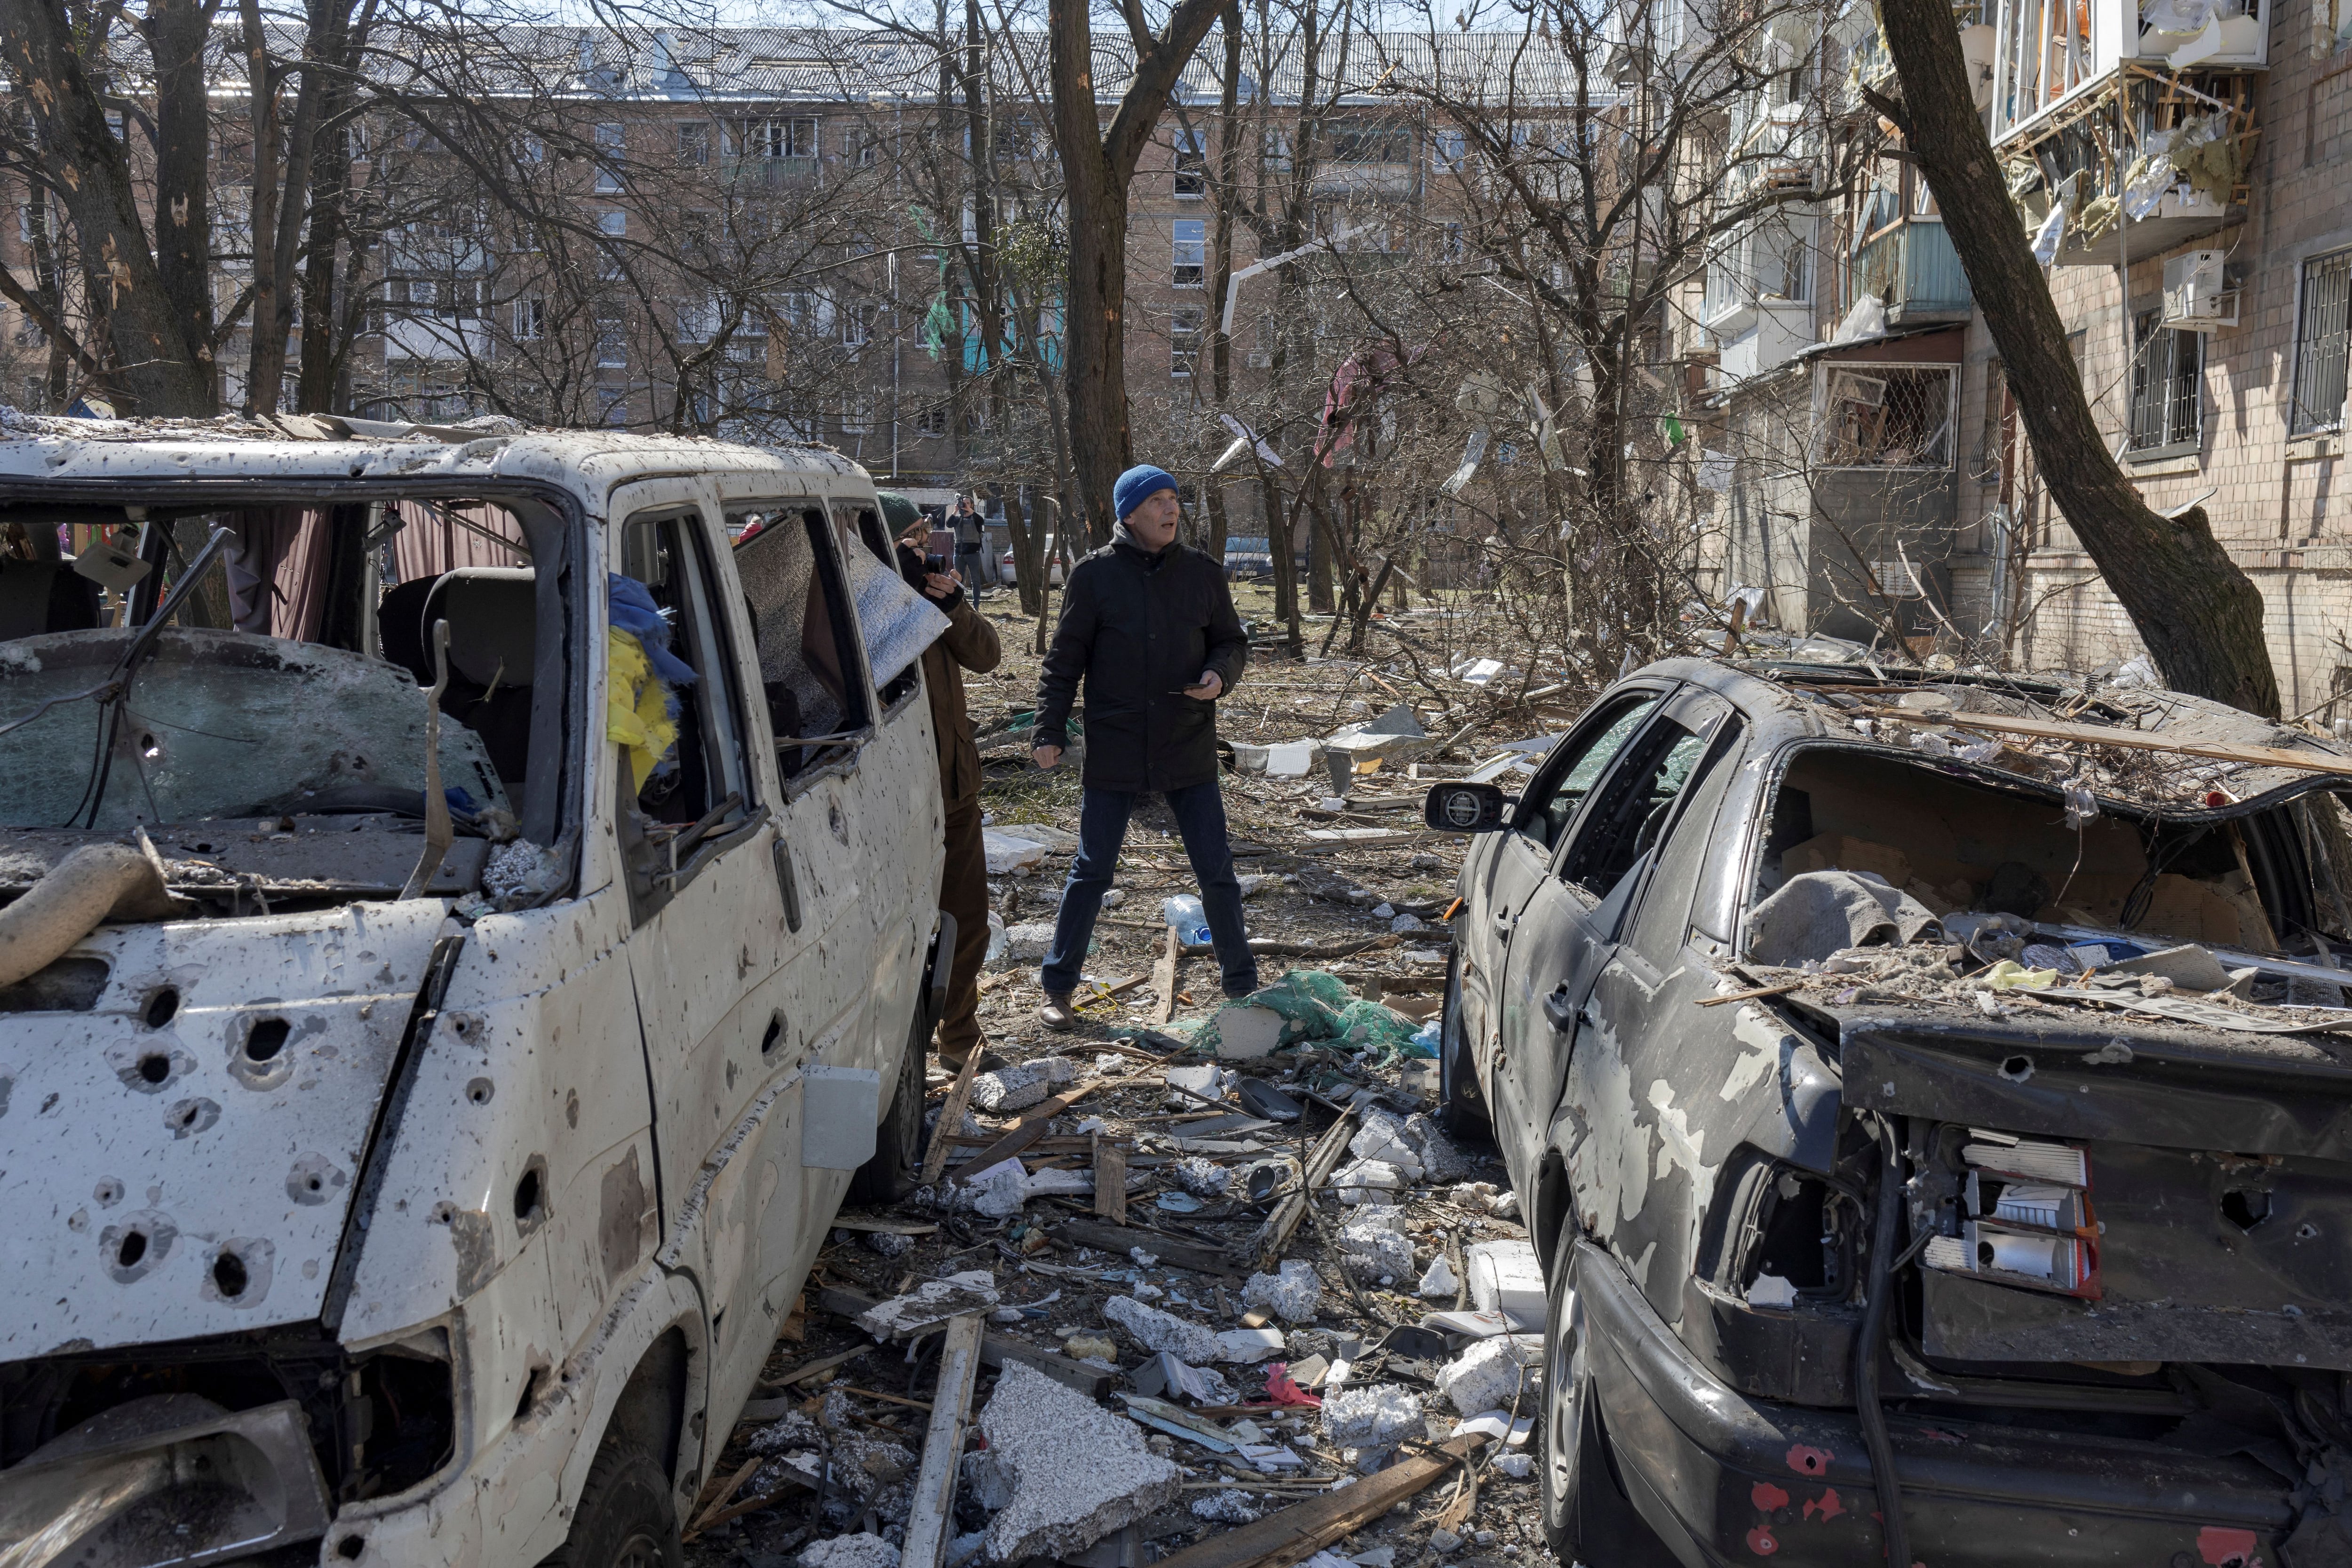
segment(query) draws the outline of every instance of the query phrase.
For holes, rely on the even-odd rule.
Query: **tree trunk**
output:
[[[201,57],[209,14],[190,0],[155,0],[148,11],[147,41],[153,59],[159,148],[155,181],[159,229],[166,236],[161,258],[148,241],[125,149],[111,134],[96,87],[77,50],[75,33],[58,0],[12,0],[0,7],[0,36],[8,68],[34,117],[47,179],[64,195],[92,298],[106,310],[113,342],[114,386],[124,404],[118,413],[168,416],[210,416],[218,408],[212,361],[206,184],[207,117]]]
[[[2201,506],[2168,521],[2147,508],[2109,451],[2093,416],[2065,344],[2065,332],[1999,171],[1985,129],[1974,107],[1958,33],[1946,0],[1882,0],[1883,30],[1903,85],[1903,103],[1875,106],[1898,122],[1929,181],[1974,293],[1981,305],[2038,462],[2053,499],[2121,604],[2168,686],[2267,716],[2278,716],[2281,700],[2264,637],[2262,595],[2214,537]]]
[[[312,137],[307,194],[309,226],[299,309],[300,325],[296,406],[302,412],[337,413],[337,379],[341,359],[336,298],[352,168],[349,123],[350,91],[338,70],[322,87]],[[327,30],[309,40],[310,53],[339,68],[347,61],[351,39],[346,6],[330,0],[319,11]]]
[[[1227,408],[1231,395],[1231,340],[1223,329],[1223,310],[1233,271],[1234,211],[1237,199],[1241,128],[1236,110],[1243,57],[1243,18],[1238,2],[1228,5],[1222,17],[1223,48],[1218,121],[1218,148],[1205,327],[1208,334],[1213,405],[1221,413]],[[1222,479],[1213,474],[1204,478],[1209,531],[1207,552],[1213,560],[1223,562],[1230,531]]]
[[[1170,13],[1165,32],[1155,38],[1140,32],[1139,8],[1136,9],[1135,68],[1108,129],[1103,128],[1097,104],[1088,8],[1083,0],[1049,0],[1049,68],[1054,130],[1063,168],[1069,249],[1064,334],[1070,448],[1086,528],[1097,545],[1110,539],[1112,483],[1133,460],[1123,350],[1129,188],[1142,153],[1160,120],[1179,74],[1229,0],[1181,0]]]

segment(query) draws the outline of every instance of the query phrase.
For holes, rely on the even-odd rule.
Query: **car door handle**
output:
[[[1507,941],[1512,933],[1515,924],[1513,917],[1506,913],[1496,912],[1491,916],[1493,930],[1497,938]]]
[[[1576,1021],[1578,1010],[1569,992],[1568,983],[1563,981],[1545,997],[1542,1005],[1545,1016],[1555,1030],[1566,1032],[1572,1028]]]

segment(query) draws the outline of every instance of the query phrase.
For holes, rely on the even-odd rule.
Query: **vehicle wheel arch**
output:
[[[1560,1238],[1574,1215],[1573,1199],[1564,1157],[1557,1148],[1547,1148],[1537,1172],[1531,1201],[1523,1200],[1523,1211],[1530,1242],[1544,1268],[1549,1270],[1558,1253]]]
[[[706,1426],[709,1393],[709,1355],[701,1302],[692,1279],[655,1269],[652,1277],[609,1309],[604,1323],[604,1344],[575,1354],[566,1375],[594,1379],[575,1444],[563,1463],[560,1485],[562,1510],[567,1519],[576,1510],[596,1455],[616,1434],[641,1444],[670,1479],[673,1499],[680,1510],[689,1507],[698,1485],[706,1452],[713,1451]],[[601,1366],[582,1368],[580,1363],[592,1353]]]

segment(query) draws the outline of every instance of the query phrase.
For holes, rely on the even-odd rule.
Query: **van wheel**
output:
[[[605,1438],[588,1474],[565,1545],[541,1568],[683,1568],[683,1553],[667,1476],[642,1446],[615,1436]]]
[[[1675,1560],[1633,1507],[1618,1477],[1600,1415],[1573,1298],[1567,1285],[1575,1233],[1572,1224],[1564,1230],[1549,1279],[1538,1458],[1542,1525],[1548,1543],[1563,1564],[1605,1561],[1614,1568],[1675,1568]]]
[[[1440,1076],[1439,1120],[1444,1131],[1455,1140],[1485,1144],[1493,1142],[1491,1118],[1479,1089],[1461,1016],[1461,959],[1458,948],[1449,963],[1447,983],[1442,1007],[1438,1055]]]
[[[923,1155],[922,1139],[925,1094],[925,1065],[930,1032],[919,1006],[902,1056],[890,1105],[877,1129],[876,1152],[853,1176],[844,1201],[857,1207],[892,1204],[906,1196],[918,1184]]]

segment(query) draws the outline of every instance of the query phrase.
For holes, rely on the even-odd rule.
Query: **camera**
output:
[[[939,553],[928,553],[924,558],[924,565],[927,573],[945,574],[950,570],[950,564],[948,557]]]

